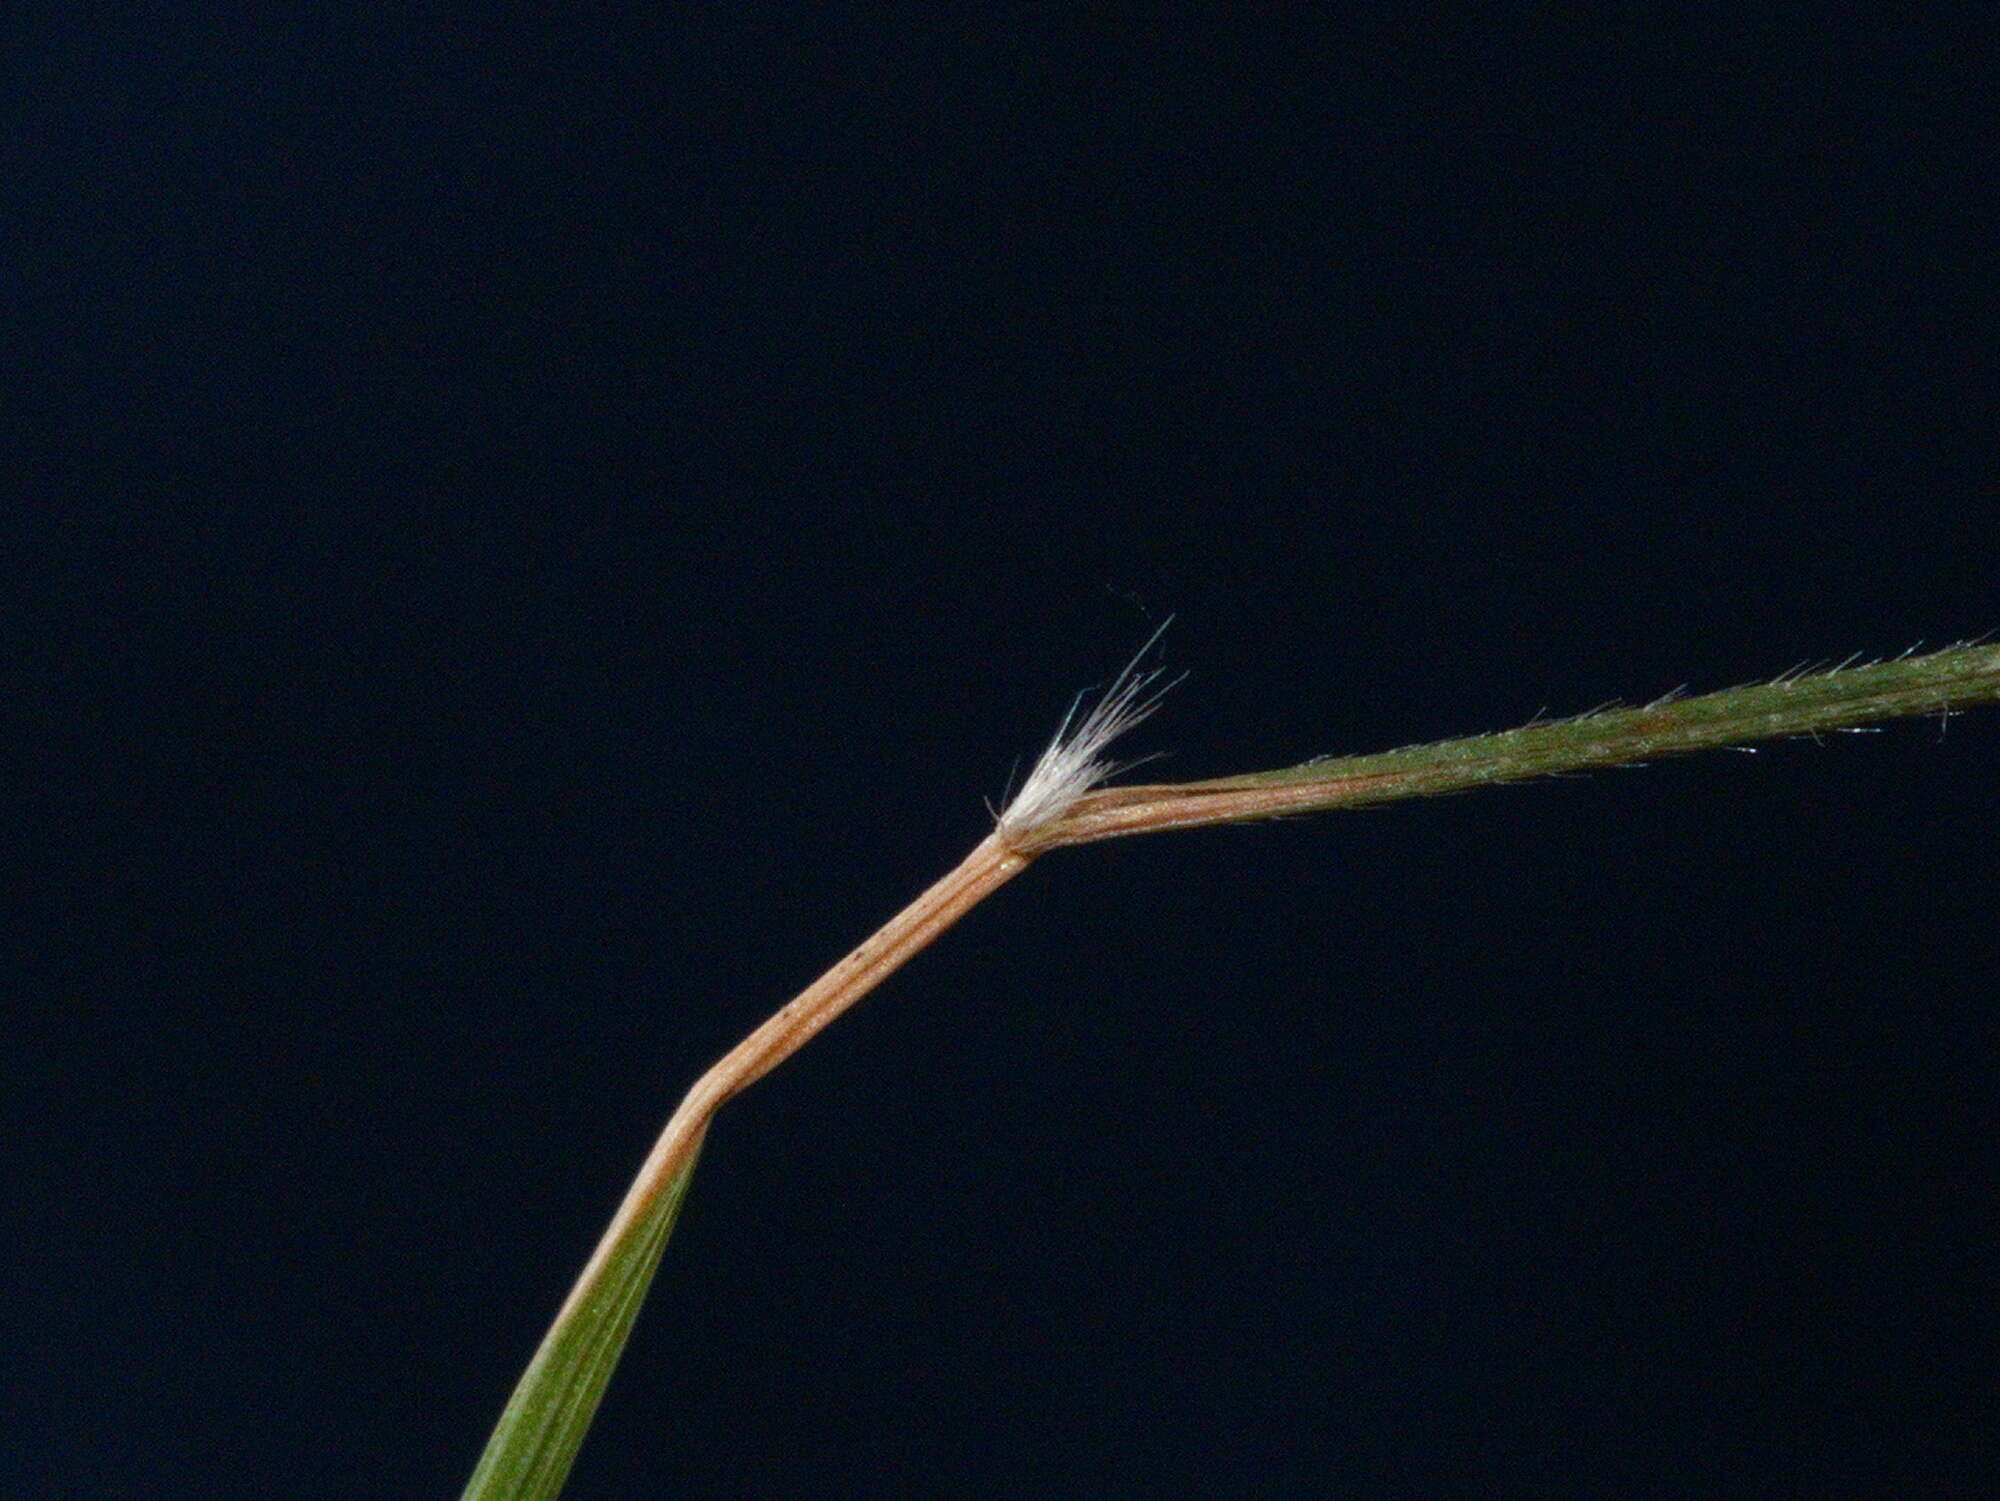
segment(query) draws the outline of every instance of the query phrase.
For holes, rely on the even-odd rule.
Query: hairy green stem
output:
[[[1603,710],[1577,717],[1371,755],[1322,759],[1280,770],[1184,783],[1120,787],[1086,794],[1060,819],[1038,832],[1035,850],[1129,835],[1374,804],[1599,767],[1630,765],[1707,749],[1850,729],[1896,717],[1941,714],[2000,700],[2000,645],[1967,645],[1865,666],[1820,670],[1687,698],[1669,697],[1641,707]]]

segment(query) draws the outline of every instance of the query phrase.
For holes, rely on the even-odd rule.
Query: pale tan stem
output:
[[[1062,816],[1035,830],[1023,843],[1031,853],[1125,836],[1234,823],[1333,806],[1366,790],[1380,790],[1393,780],[1383,775],[1286,786],[1213,788],[1200,783],[1127,786],[1083,794]]]
[[[697,1081],[669,1121],[569,1295],[554,1327],[560,1328],[575,1305],[591,1294],[620,1243],[689,1165],[718,1106],[765,1075],[957,921],[976,904],[1027,866],[1032,856],[1010,846],[996,833],[981,841],[960,864],[749,1035]]]

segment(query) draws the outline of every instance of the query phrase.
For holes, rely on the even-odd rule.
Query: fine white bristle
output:
[[[1004,835],[1020,836],[1060,819],[1079,798],[1123,769],[1123,764],[1106,760],[1103,754],[1113,741],[1148,717],[1178,680],[1160,684],[1164,669],[1139,670],[1139,665],[1170,622],[1163,623],[1087,713],[1077,718],[1088,694],[1079,695],[1024,782],[996,818]]]

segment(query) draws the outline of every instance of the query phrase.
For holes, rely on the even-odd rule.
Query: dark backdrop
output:
[[[1308,21],[1273,10],[1078,22],[1051,5],[938,15],[676,6],[538,20],[419,20],[331,6],[304,20],[9,21],[4,378],[7,815],[7,1403],[0,1487],[9,1496],[453,1496],[561,1295],[678,1093],[716,1054],[957,858],[1068,703],[1173,613],[1163,656],[1189,679],[1132,745],[1181,778],[1397,745],[1998,627],[1989,71],[1974,29],[1942,19],[1559,26],[1401,6]],[[1362,813],[1106,846],[1050,857],[720,1120],[641,1326],[573,1480],[576,1497],[1975,1494],[1991,1437],[1996,717],[1976,716]]]

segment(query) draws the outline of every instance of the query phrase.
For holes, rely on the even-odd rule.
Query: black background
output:
[[[1173,779],[1377,749],[1999,627],[1987,53],[1951,12],[1868,23],[1468,21],[1429,7],[1073,20],[1066,6],[905,13],[679,6],[538,20],[382,18],[9,22],[4,366],[8,818],[6,1423],[0,1490],[11,1496],[450,1496],[658,1125],[701,1068],[976,841],[1014,763],[1170,613],[1163,657],[1190,678],[1131,745]],[[1979,715],[1366,812],[1052,855],[720,1120],[643,1320],[572,1480],[575,1497],[1973,1494],[1991,1479],[1995,718]]]

